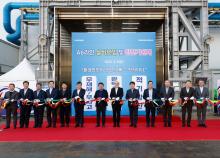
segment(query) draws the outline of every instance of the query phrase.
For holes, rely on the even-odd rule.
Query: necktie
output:
[[[13,92],[10,92],[9,94],[9,98],[11,101],[12,97]]]

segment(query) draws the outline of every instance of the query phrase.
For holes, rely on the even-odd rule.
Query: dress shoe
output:
[[[100,127],[99,123],[98,125],[97,123],[96,127]]]
[[[9,129],[11,127],[6,127],[3,129]]]
[[[51,126],[52,125],[47,125],[46,128],[50,128]]]
[[[77,125],[76,123],[75,128],[79,127],[78,123]]]
[[[105,125],[105,124],[103,124],[102,126],[104,129]]]
[[[128,125],[131,127],[133,127],[133,124]]]
[[[154,123],[153,125],[152,123],[151,127],[155,127]]]
[[[79,126],[82,128],[85,126],[82,124]]]
[[[201,125],[205,128],[207,128],[207,125],[205,124]]]
[[[137,128],[137,125],[134,125],[134,128]]]
[[[18,127],[14,126],[14,130],[15,129]]]
[[[119,123],[118,125],[117,123],[117,127],[120,127]]]
[[[191,127],[190,123],[189,125],[188,123],[187,127]]]

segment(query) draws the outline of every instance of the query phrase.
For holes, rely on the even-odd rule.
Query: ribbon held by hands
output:
[[[56,100],[48,98],[47,100],[46,98],[46,101],[47,105],[53,109],[55,109],[59,106],[60,102],[60,100]]]
[[[29,100],[30,99],[23,99],[25,100],[21,100],[22,105],[25,106],[29,106],[34,102]]]
[[[39,107],[44,105],[44,102],[43,102],[38,99],[34,99],[33,104],[35,107]]]
[[[200,99],[196,100],[198,99],[194,99],[195,106],[196,105],[198,108],[202,108],[205,104],[208,99],[202,98]]]

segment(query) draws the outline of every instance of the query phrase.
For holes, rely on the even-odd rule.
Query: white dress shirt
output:
[[[115,88],[115,92],[117,95],[118,88]]]
[[[153,97],[153,90],[151,89],[149,89],[149,97],[152,101]]]

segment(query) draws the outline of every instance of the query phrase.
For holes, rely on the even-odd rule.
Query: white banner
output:
[[[97,81],[96,76],[82,76],[82,87],[86,90],[85,97],[85,101],[87,101],[93,99],[93,98],[95,94],[97,85]],[[92,102],[87,104],[86,105],[84,109],[86,111],[94,111],[96,110],[95,103],[96,102]]]
[[[147,87],[147,76],[132,76],[132,81],[136,82],[135,83],[135,88],[139,90],[140,95],[140,99],[143,103],[144,99],[143,101],[143,93],[144,91]],[[142,104],[140,107],[139,105],[139,110],[143,111],[144,109],[145,111],[145,108]]]
[[[107,92],[108,90],[109,97],[110,99],[110,94],[111,90],[114,86],[116,81],[117,81],[121,84],[119,85],[121,88],[122,82],[122,77],[120,76],[107,76]],[[108,111],[112,111],[112,107],[110,102],[109,101],[107,108]]]

